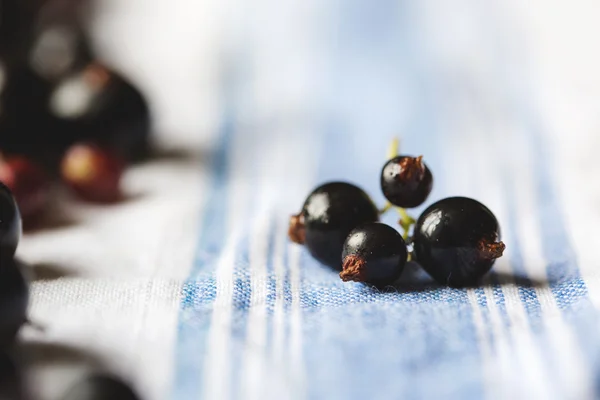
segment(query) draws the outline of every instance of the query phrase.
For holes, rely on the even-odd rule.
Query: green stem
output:
[[[404,229],[403,237],[405,241],[409,238],[410,230],[412,227],[416,222],[416,220],[409,215],[408,214],[406,210],[407,209],[396,207],[398,208],[396,208],[399,213],[401,217],[400,221],[399,222],[400,226]]]
[[[388,149],[387,157],[389,161],[399,155],[399,149],[400,143],[398,138],[394,138]]]
[[[386,213],[393,208],[393,205],[389,202],[387,202],[384,206],[379,212],[380,215],[382,215]]]

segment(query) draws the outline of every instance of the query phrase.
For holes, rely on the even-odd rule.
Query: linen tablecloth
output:
[[[26,235],[18,252],[34,271],[30,319],[40,326],[22,331],[22,345],[30,356],[30,383],[39,399],[53,399],[87,370],[109,370],[132,382],[145,399],[588,399],[600,397],[600,287],[597,252],[600,241],[600,164],[597,155],[600,144],[600,102],[598,1],[462,1],[270,0],[110,1],[97,5],[97,46],[111,64],[134,77],[151,99],[156,115],[157,141],[168,148],[161,157],[132,169],[124,181],[130,200],[112,207],[87,206],[66,200],[55,227]],[[487,204],[499,218],[507,251],[480,288],[461,290],[436,286],[412,265],[396,290],[381,292],[359,284],[345,283],[286,238],[288,216],[299,210],[306,195],[319,183],[340,179],[360,185],[383,205],[377,179],[391,138],[400,135],[402,152],[424,156],[436,179],[430,202],[451,195],[471,196]]]

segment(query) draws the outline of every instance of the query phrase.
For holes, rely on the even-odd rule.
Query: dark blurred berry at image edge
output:
[[[33,219],[41,215],[45,209],[49,200],[50,192],[50,183],[49,178],[43,169],[32,161],[24,157],[18,156],[4,158],[0,158],[0,182],[3,182],[12,192],[16,200],[24,222]]]
[[[133,390],[124,382],[114,377],[102,375],[92,375],[84,379],[78,383],[66,393],[62,400],[139,400],[139,398]]]
[[[0,182],[0,259],[5,259],[13,256],[20,240],[22,231],[22,225],[20,213],[15,200],[10,190],[7,186]]]

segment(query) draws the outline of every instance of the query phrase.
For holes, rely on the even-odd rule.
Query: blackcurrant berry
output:
[[[17,60],[26,46],[26,40],[34,20],[37,7],[29,1],[25,0],[0,0],[0,56],[11,63]]]
[[[29,301],[29,285],[22,272],[23,265],[13,258],[0,258],[0,347],[5,348],[13,343],[18,332],[21,327],[26,321],[26,314]]]
[[[13,400],[23,400],[25,399],[22,375],[22,372],[20,367],[10,353],[4,350],[0,350],[0,399]]]
[[[61,175],[65,183],[81,198],[89,201],[105,203],[115,202],[121,199],[120,181],[125,167],[125,162],[116,154],[112,151],[92,144],[81,143],[73,146],[66,152],[61,165]]]
[[[56,134],[56,126],[48,110],[48,103],[51,92],[51,86],[29,69],[21,66],[4,69],[4,82],[0,97],[0,148],[4,153],[25,155],[32,156],[38,159],[46,157],[47,153],[56,153],[61,151],[64,145]]]
[[[358,227],[351,232],[345,242],[342,254],[342,271],[340,275],[343,281],[365,282],[378,287],[382,287],[393,284],[400,276],[406,264],[408,255],[406,244],[401,235],[393,228],[382,223],[368,223]]]
[[[377,221],[379,217],[379,211],[367,194],[361,189],[349,183],[334,182],[322,185],[313,191],[306,200],[300,214],[292,217],[290,221],[289,235],[291,240],[300,244],[305,244],[312,256],[322,263],[338,270],[342,269],[340,259],[345,240],[351,230],[363,223]]]
[[[414,250],[417,261],[437,282],[454,287],[461,287],[474,285],[491,269],[496,259],[502,256],[505,246],[500,240],[500,228],[497,219],[489,209],[477,201],[469,198],[459,197],[443,199],[427,208],[419,218],[415,227],[414,236]]]
[[[25,226],[26,226],[40,216],[48,204],[50,196],[49,192],[50,188],[49,179],[41,167],[24,157],[15,156],[4,159],[0,159],[0,181],[10,188],[17,202]]]
[[[32,31],[31,43],[28,49],[28,63],[38,76],[49,82],[55,83],[62,77],[69,73],[81,68],[92,61],[93,57],[88,40],[79,22],[76,15],[69,15],[77,12],[68,2],[49,1],[39,13],[36,25]]]
[[[390,203],[396,206],[404,208],[412,208],[417,207],[424,203],[432,190],[433,180],[432,173],[422,160],[422,157],[399,156],[392,159],[385,164],[382,170],[381,177],[381,187],[384,195]]]
[[[77,384],[71,389],[67,393],[62,400],[138,400],[139,398],[129,386],[120,380],[113,377],[101,375],[95,375],[86,378]]]
[[[149,146],[150,116],[148,105],[140,91],[120,76],[99,64],[90,64],[80,71],[67,75],[55,88],[50,99],[51,114],[59,120],[61,134],[71,143],[83,141],[93,142],[103,147],[114,149],[124,159],[137,159],[145,155]]]
[[[15,200],[11,192],[7,186],[0,182],[0,258],[11,258],[15,252],[22,233],[22,223],[20,213]]]

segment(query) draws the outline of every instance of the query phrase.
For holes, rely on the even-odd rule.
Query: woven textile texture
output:
[[[130,378],[147,399],[592,399],[600,396],[600,283],[595,250],[600,243],[600,223],[599,148],[600,61],[593,55],[599,31],[592,17],[599,6],[582,0],[568,6],[556,1],[406,1],[324,0],[209,1],[186,18],[183,9],[168,16],[181,19],[181,36],[201,36],[203,68],[196,82],[204,95],[172,101],[204,121],[198,124],[165,115],[164,126],[203,126],[182,136],[199,157],[182,162],[165,160],[133,170],[126,183],[147,196],[109,211],[82,209],[83,226],[26,238],[21,255],[30,262],[53,261],[87,266],[78,276],[34,283],[32,315],[52,326],[45,334],[25,332],[25,339],[92,348],[107,366]],[[423,155],[434,174],[434,190],[428,202],[454,195],[472,196],[489,206],[499,219],[507,251],[479,288],[460,290],[437,286],[412,264],[396,289],[383,292],[355,283],[343,283],[336,273],[314,261],[302,247],[290,243],[286,235],[289,215],[298,211],[308,193],[319,183],[341,179],[362,186],[382,206],[379,177],[389,141],[399,135],[403,153]],[[55,376],[72,377],[72,373],[36,368],[35,377],[48,388]],[[176,71],[176,64],[191,60],[174,51],[158,64]],[[180,91],[191,85],[175,74],[171,77]],[[162,80],[154,80],[148,91],[158,94]],[[394,214],[383,220],[395,225]]]

